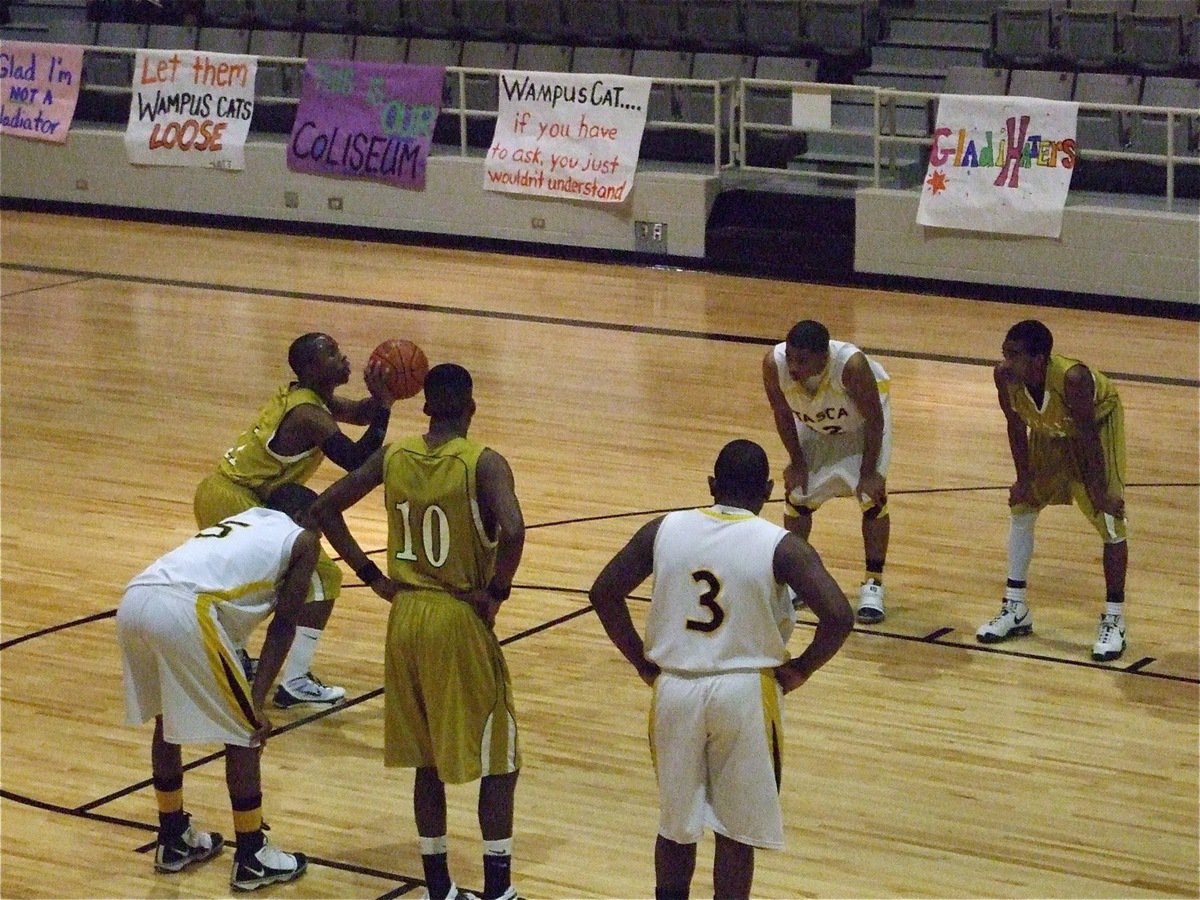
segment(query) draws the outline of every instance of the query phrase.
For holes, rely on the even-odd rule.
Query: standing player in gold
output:
[[[193,501],[196,523],[201,529],[252,507],[261,506],[272,490],[285,483],[305,484],[326,456],[348,472],[358,467],[383,444],[394,398],[389,395],[381,375],[369,365],[364,377],[371,396],[354,402],[335,395],[333,390],[349,381],[350,363],[333,338],[323,333],[306,333],[290,345],[288,361],[297,379],[280,387],[249,428],[243,432],[219,462],[217,471],[199,484]],[[344,688],[324,685],[310,673],[315,648],[341,589],[341,570],[322,549],[309,598],[298,617],[296,636],[273,701],[282,708],[302,704],[333,705],[345,698]],[[338,422],[369,426],[356,443],[338,428]]]
[[[1008,580],[1000,613],[978,629],[977,639],[985,644],[1032,632],[1032,617],[1026,602],[1026,579],[1033,551],[1035,518],[1046,505],[1075,502],[1102,537],[1106,600],[1092,657],[1102,662],[1119,658],[1125,647],[1124,594],[1128,558],[1124,498],[1125,443],[1122,406],[1116,390],[1106,376],[1080,362],[1052,352],[1053,340],[1050,330],[1038,320],[1026,320],[1013,325],[1002,344],[1003,361],[993,369],[999,403],[1007,421],[1007,434],[1017,476],[1008,496],[1011,514],[1008,548]]]
[[[501,454],[466,437],[475,408],[470,374],[458,364],[442,364],[430,369],[424,384],[425,412],[430,418],[427,433],[381,447],[363,466],[330,486],[311,511],[334,547],[375,592],[391,603],[385,653],[385,766],[415,768],[414,809],[428,894],[436,900],[460,896],[447,871],[446,785],[480,780],[478,812],[484,847],[484,900],[511,900],[517,896],[510,879],[514,796],[520,761],[510,675],[492,627],[498,607],[507,598],[522,555],[525,527],[509,464]],[[339,514],[383,483],[388,521],[388,573],[385,577],[346,529]]]

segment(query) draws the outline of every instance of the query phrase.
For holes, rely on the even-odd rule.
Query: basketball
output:
[[[379,344],[373,351],[367,366],[375,365],[380,367],[389,392],[398,399],[407,399],[413,397],[421,391],[428,368],[428,362],[425,354],[419,346],[407,339],[389,339]]]

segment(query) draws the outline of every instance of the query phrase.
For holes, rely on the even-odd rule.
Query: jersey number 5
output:
[[[726,615],[724,610],[717,602],[717,598],[720,594],[721,584],[714,574],[706,570],[699,570],[692,573],[692,578],[697,584],[705,587],[699,598],[699,604],[709,610],[711,617],[707,621],[692,619],[686,620],[686,629],[709,633],[714,632],[722,625]]]

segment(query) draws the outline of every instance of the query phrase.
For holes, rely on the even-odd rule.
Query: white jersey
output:
[[[277,582],[287,569],[294,542],[304,530],[283,512],[256,507],[243,511],[201,531],[185,543],[161,557],[131,581],[128,586],[161,586],[212,601],[219,622],[232,641],[240,647],[257,625],[270,615],[275,606]]]
[[[774,346],[773,357],[782,393],[798,422],[817,433],[826,434],[838,434],[861,431],[864,426],[864,419],[857,406],[850,397],[843,382],[843,374],[846,363],[855,354],[861,352],[858,347],[847,342],[829,340],[829,362],[824,372],[807,383],[795,381],[789,372],[786,361],[786,342]],[[887,373],[880,364],[868,358],[868,362],[882,395],[888,391],[890,380]]]
[[[674,512],[663,517],[654,542],[654,587],[646,628],[646,657],[668,672],[696,674],[754,670],[777,666],[790,659],[786,646],[794,627],[795,615],[786,587],[776,581],[773,568],[774,551],[787,532],[782,528],[742,509],[717,505],[709,508]]]

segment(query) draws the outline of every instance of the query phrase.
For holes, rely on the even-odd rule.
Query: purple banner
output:
[[[445,73],[444,67],[328,60],[307,62],[304,73],[301,97],[287,152],[287,167],[293,171],[328,176],[376,180],[407,189],[424,190],[426,165],[440,104]]]

